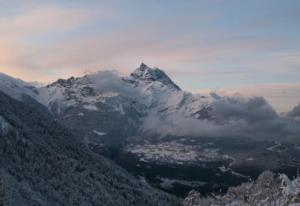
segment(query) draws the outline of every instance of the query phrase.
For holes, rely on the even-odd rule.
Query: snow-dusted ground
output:
[[[218,152],[218,149],[214,148],[205,148],[200,145],[188,145],[184,144],[174,141],[167,142],[155,143],[146,142],[143,144],[131,144],[125,148],[126,152],[133,154],[139,157],[140,161],[149,162],[161,163],[166,164],[175,164],[179,165],[186,164],[197,164],[201,162],[212,162],[226,160],[231,160],[232,158],[227,155],[223,155]]]

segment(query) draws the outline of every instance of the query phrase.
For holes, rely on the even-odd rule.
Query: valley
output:
[[[131,143],[122,150],[118,154],[113,156],[113,160],[118,164],[139,178],[143,178],[153,186],[161,189],[181,197],[185,197],[190,191],[194,189],[198,191],[203,195],[208,195],[212,193],[221,194],[225,193],[229,187],[240,185],[241,183],[255,180],[263,171],[270,170],[276,173],[285,173],[291,178],[295,177],[300,166],[300,152],[295,145],[289,144],[281,144],[280,150],[276,142],[259,142],[249,139],[231,138],[220,139],[222,138],[184,138],[168,137],[161,140],[148,140],[141,143]]]

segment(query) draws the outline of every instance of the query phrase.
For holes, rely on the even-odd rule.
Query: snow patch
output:
[[[98,111],[98,108],[94,105],[83,105],[83,108],[89,111]]]
[[[93,134],[94,133],[100,136],[105,136],[107,134],[104,132],[100,132],[96,130],[93,130]]]

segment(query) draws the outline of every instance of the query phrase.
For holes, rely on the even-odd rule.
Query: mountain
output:
[[[103,205],[107,206],[128,205],[179,205],[178,200],[162,192],[155,190],[142,181],[139,181],[122,169],[103,157],[90,152],[81,144],[81,137],[77,136],[61,125],[47,112],[43,106],[37,107],[40,103],[30,104],[13,99],[0,91],[0,186],[0,205],[39,205],[43,206],[62,205]]]
[[[39,90],[41,94],[46,94],[48,100],[43,104],[67,126],[76,130],[86,136],[88,142],[93,142],[96,147],[102,144],[113,146],[123,144],[127,137],[134,136],[143,133],[152,133],[152,125],[148,123],[155,116],[163,120],[173,116],[174,114],[195,119],[203,119],[210,118],[209,110],[211,110],[209,103],[212,98],[201,95],[194,95],[188,92],[183,91],[161,70],[157,68],[151,68],[142,63],[133,73],[126,77],[121,77],[117,73],[108,71],[91,74],[76,78],[72,77],[66,80],[61,79]],[[104,141],[96,142],[100,137]],[[38,98],[39,103],[45,101]],[[99,132],[104,135],[99,136]]]
[[[151,68],[142,63],[140,67],[135,70],[129,77],[123,79],[131,84],[138,90],[141,97],[139,99],[141,104],[145,106],[147,115],[155,113],[161,116],[165,116],[169,115],[173,113],[185,113],[183,114],[190,117],[199,111],[196,109],[201,109],[210,102],[207,100],[209,97],[202,96],[194,95],[188,92],[183,91],[161,70],[157,68]]]

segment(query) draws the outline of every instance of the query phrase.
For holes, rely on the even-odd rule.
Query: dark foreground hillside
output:
[[[51,206],[62,205],[83,205],[87,206],[92,205],[119,206],[133,205],[154,206],[180,205],[180,201],[173,197],[152,188],[145,183],[138,181],[124,170],[102,157],[88,152],[67,129],[60,126],[43,107],[33,101],[29,104],[22,103],[11,98],[0,92],[0,205],[6,206],[31,205]]]

